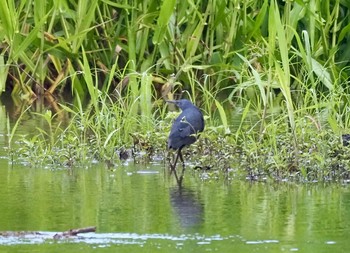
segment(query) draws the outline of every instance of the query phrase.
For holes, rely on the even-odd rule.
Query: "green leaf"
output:
[[[222,124],[225,130],[225,134],[230,134],[230,130],[228,126],[228,123],[225,111],[221,104],[215,99],[215,103],[217,108],[218,109]]]
[[[165,36],[169,20],[174,10],[175,4],[176,4],[176,0],[163,0],[163,2],[159,15],[157,22],[157,27],[155,31],[155,34],[152,40],[154,44],[158,44],[162,42]]]

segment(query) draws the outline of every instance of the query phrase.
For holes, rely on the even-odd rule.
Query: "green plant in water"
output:
[[[96,1],[90,7],[88,2],[69,5],[55,2],[38,5],[29,0],[16,3],[5,1],[0,15],[2,35],[1,40],[3,51],[0,56],[0,73],[9,74],[14,85],[13,94],[33,94],[32,81],[49,93],[62,91],[68,83],[74,95],[73,105],[62,105],[63,109],[71,114],[71,121],[61,132],[52,125],[53,114],[45,113],[40,115],[49,127],[41,128],[34,135],[25,139],[28,151],[32,149],[38,158],[53,160],[53,152],[62,154],[56,163],[73,165],[90,161],[118,161],[118,150],[134,147],[136,151],[150,152],[155,156],[158,149],[164,155],[166,138],[171,118],[161,101],[164,89],[183,91],[206,113],[207,127],[196,147],[201,151],[188,149],[187,155],[216,171],[235,171],[239,168],[252,178],[272,177],[282,178],[297,174],[306,179],[328,177],[336,166],[347,175],[345,147],[339,147],[341,133],[347,133],[349,128],[348,97],[349,53],[347,43],[349,35],[348,7],[339,1],[325,5],[312,1],[307,2],[295,1],[284,2],[274,1],[163,1],[160,8],[158,1],[119,3],[108,1]],[[239,113],[237,126],[232,125],[232,104]],[[156,83],[156,79],[165,79],[173,72],[175,76],[173,81]],[[0,75],[0,90],[4,89],[4,76]],[[11,134],[15,133],[18,123],[16,123]],[[338,163],[333,157],[342,157]],[[12,136],[9,147],[13,150]],[[70,13],[69,19],[64,13]]]

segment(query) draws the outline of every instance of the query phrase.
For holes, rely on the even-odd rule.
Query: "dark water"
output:
[[[133,162],[110,169],[103,164],[93,164],[85,168],[61,169],[52,170],[38,167],[34,168],[21,164],[10,164],[6,149],[8,140],[7,111],[0,104],[0,231],[41,231],[41,236],[31,235],[20,237],[0,237],[0,252],[75,252],[80,251],[97,252],[349,252],[350,224],[350,189],[348,185],[334,184],[321,184],[267,183],[233,180],[229,182],[217,181],[203,181],[199,175],[188,168],[181,188],[163,164],[134,164]],[[88,226],[97,226],[96,233],[81,234],[75,239],[52,240],[54,233]],[[21,126],[20,133],[26,133],[37,120],[33,118]]]

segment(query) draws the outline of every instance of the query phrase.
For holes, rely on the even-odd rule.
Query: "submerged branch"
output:
[[[81,228],[75,229],[71,229],[60,234],[55,234],[53,237],[53,239],[60,239],[64,237],[65,238],[72,236],[76,236],[77,234],[82,233],[94,232],[96,231],[96,227],[94,226],[90,226],[92,227]]]

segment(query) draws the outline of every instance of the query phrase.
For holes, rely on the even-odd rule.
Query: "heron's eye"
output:
[[[186,117],[185,116],[181,118],[181,122],[187,122],[186,119]]]

